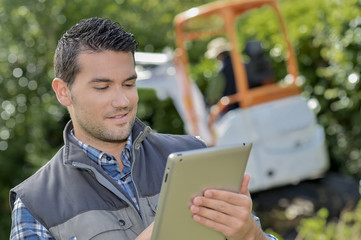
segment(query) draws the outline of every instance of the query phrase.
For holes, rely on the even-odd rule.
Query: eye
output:
[[[132,87],[136,86],[136,82],[134,81],[128,81],[124,83],[124,86],[128,87]]]
[[[99,90],[104,90],[108,88],[108,86],[103,86],[105,87],[94,87],[94,89]]]

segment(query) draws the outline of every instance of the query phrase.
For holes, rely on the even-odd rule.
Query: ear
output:
[[[52,83],[52,87],[56,95],[59,102],[63,105],[67,107],[71,105],[72,103],[71,98],[70,91],[67,84],[63,80],[59,78],[55,78]]]

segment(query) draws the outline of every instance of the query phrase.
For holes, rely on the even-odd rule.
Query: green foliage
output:
[[[175,108],[171,99],[167,99],[162,101],[157,99],[156,94],[154,90],[146,89],[139,89],[138,92],[139,97],[139,101],[137,113],[137,117],[141,119],[147,124],[152,127],[155,131],[163,133],[167,133],[180,134],[184,133],[184,128],[183,123],[180,118]],[[157,106],[153,108],[149,106]],[[165,118],[169,121],[164,121]]]
[[[328,211],[324,208],[319,210],[316,216],[311,218],[303,219],[299,227],[299,234],[296,240],[356,240],[360,238],[361,228],[361,203],[360,201],[357,207],[354,211],[347,211],[342,214],[340,218],[337,222],[327,220],[328,216]]]
[[[315,110],[318,115],[319,122],[324,126],[327,136],[328,147],[332,163],[332,169],[361,178],[361,154],[360,150],[361,134],[360,124],[361,116],[361,86],[360,81],[361,59],[360,55],[361,45],[361,1],[357,0],[334,1],[319,1],[305,0],[296,5],[294,1],[284,1],[282,9],[285,14],[297,54],[301,73],[304,77],[304,96],[311,99],[316,103]],[[301,14],[292,14],[296,12]]]

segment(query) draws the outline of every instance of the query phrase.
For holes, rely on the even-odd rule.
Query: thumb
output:
[[[250,197],[250,193],[249,192],[248,187],[250,180],[250,175],[246,173],[243,178],[240,190],[240,193],[248,196],[249,197]]]

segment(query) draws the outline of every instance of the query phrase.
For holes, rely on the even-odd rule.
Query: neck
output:
[[[121,158],[120,156],[126,144],[127,139],[124,141],[117,141],[113,142],[109,141],[105,141],[98,139],[91,138],[84,136],[80,136],[75,133],[75,137],[82,142],[90,146],[113,156],[117,159],[118,162],[121,162]]]

